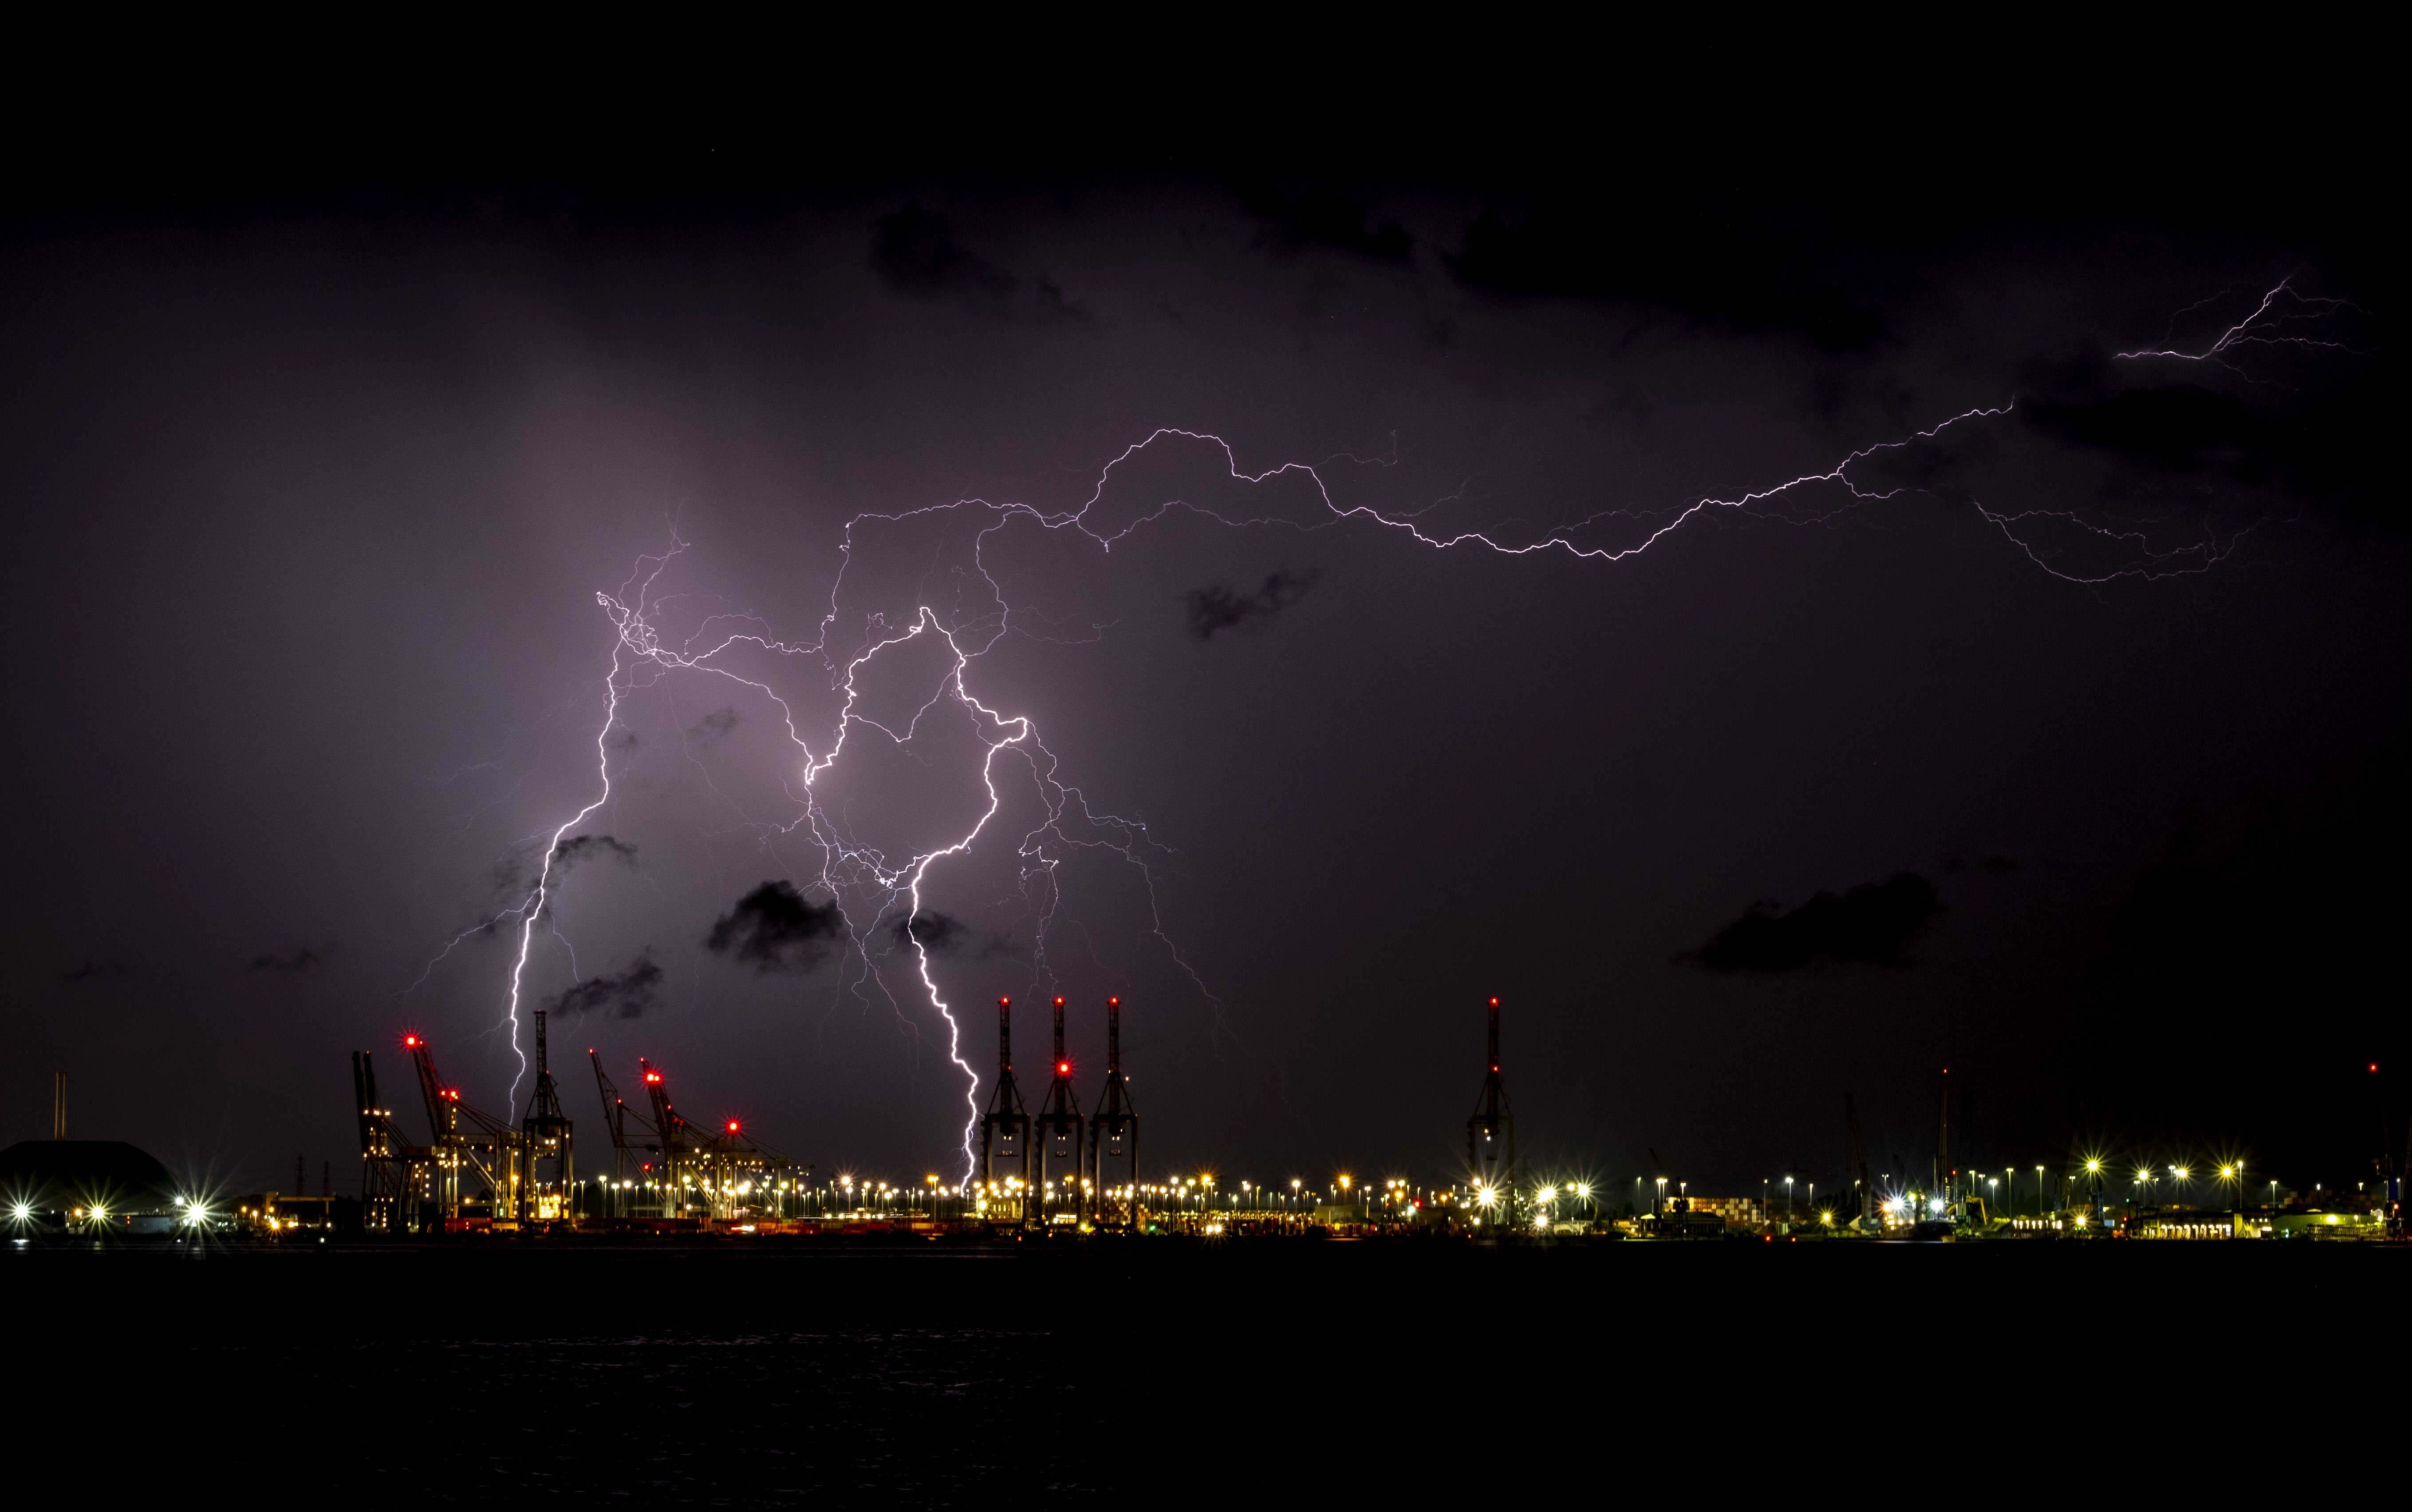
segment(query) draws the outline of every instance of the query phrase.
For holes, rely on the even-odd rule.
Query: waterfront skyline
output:
[[[9,223],[10,490],[28,554],[32,657],[9,693],[25,743],[6,1117],[38,1134],[53,1067],[75,1078],[77,1123],[183,1160],[280,1165],[349,1148],[345,1055],[425,1033],[473,1099],[515,1116],[512,1026],[550,1003],[559,1046],[668,1064],[699,1097],[825,1168],[949,1169],[989,1061],[978,1005],[1066,993],[1084,1095],[1100,1063],[1103,998],[1123,995],[1133,1094],[1168,1162],[1447,1175],[1481,1075],[1479,1004],[1506,1000],[1505,1072],[1530,1159],[1612,1172],[1675,1164],[1720,1188],[1840,1158],[1846,1089],[1890,1165],[1932,1149],[1940,1067],[1971,1089],[1975,1156],[2031,1164],[2086,1137],[2333,1164],[2370,1135],[2398,1031],[2372,989],[2397,904],[2406,634],[2402,501],[2379,465],[2389,291],[2352,220],[2029,199],[1875,224],[1653,189],[1650,239],[1601,208],[1595,183],[1238,169],[938,182],[908,174],[723,185],[699,204],[621,182],[365,198],[341,181],[272,198],[25,210]],[[850,715],[831,679],[885,640]],[[997,826],[940,864],[979,815],[1000,770]]]

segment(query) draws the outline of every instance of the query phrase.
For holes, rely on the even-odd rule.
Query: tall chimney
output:
[[[64,1071],[54,1071],[54,1100],[53,1140],[62,1140],[66,1139],[66,1079]]]

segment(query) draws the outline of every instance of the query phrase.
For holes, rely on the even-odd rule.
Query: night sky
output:
[[[1703,176],[1412,130],[1376,150],[1208,152],[1197,129],[1117,151],[833,158],[702,131],[480,155],[459,138],[246,159],[258,124],[228,128],[226,155],[97,154],[22,177],[0,231],[0,487],[14,545],[0,1140],[47,1134],[51,1070],[71,1078],[70,1127],[237,1183],[354,1171],[347,1052],[375,1050],[390,1101],[412,1108],[399,1036],[420,1032],[470,1101],[503,1112],[519,1068],[505,1023],[528,889],[546,873],[521,1006],[551,1006],[553,1067],[596,1150],[590,1045],[625,1089],[651,1056],[691,1117],[732,1118],[821,1170],[961,1174],[966,1084],[917,961],[956,1013],[985,1098],[997,995],[1015,997],[1024,1094],[1037,1096],[1048,995],[1068,996],[1084,1097],[1103,1066],[1103,998],[1120,993],[1145,1164],[1265,1179],[1455,1175],[1494,993],[1522,1149],[1537,1168],[1625,1182],[1663,1164],[1704,1192],[1840,1170],[1847,1089],[1879,1170],[1927,1169],[1941,1066],[1971,1098],[1963,1161],[2057,1164],[2078,1144],[2167,1159],[2237,1152],[2297,1182],[2366,1176],[2383,1099],[2364,1067],[2399,1049],[2412,562],[2393,474],[2392,267],[2352,173],[2301,166],[2323,124],[2254,147],[2214,131],[2173,160],[2124,126],[2108,158],[2055,135],[1961,175],[1937,145],[1847,143]],[[951,635],[970,697],[1033,734],[991,760],[998,810],[970,846],[922,873],[919,919],[882,884],[980,820],[983,744],[1012,733],[950,697]]]

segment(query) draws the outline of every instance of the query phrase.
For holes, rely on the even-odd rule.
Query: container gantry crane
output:
[[[1094,1184],[1095,1211],[1099,1224],[1138,1228],[1141,1223],[1137,1157],[1138,1122],[1122,1068],[1119,1039],[1120,998],[1110,996],[1107,1006],[1108,1063],[1105,1082],[1089,1125],[1089,1167]],[[1116,1167],[1111,1180],[1108,1172],[1109,1162]]]
[[[1514,1120],[1502,1080],[1499,1043],[1499,998],[1488,999],[1486,1074],[1473,1115],[1467,1121],[1468,1166],[1478,1188],[1490,1194],[1501,1211],[1495,1221],[1513,1226],[1516,1216],[1516,1162]]]
[[[1032,1188],[1031,1119],[1022,1100],[1013,1076],[1009,997],[998,998],[999,1029],[999,1057],[997,1079],[987,1109],[980,1121],[982,1201],[990,1216],[1025,1222],[1036,1211],[1029,1199]]]
[[[1053,1041],[1052,1076],[1046,1100],[1035,1120],[1037,1188],[1041,1195],[1035,1216],[1042,1223],[1052,1219],[1045,1205],[1056,1196],[1055,1183],[1062,1181],[1067,1188],[1071,1216],[1076,1222],[1086,1208],[1082,1184],[1084,1180],[1083,1121],[1076,1100],[1065,1034],[1065,998],[1053,998]],[[1069,1178],[1060,1174],[1067,1165],[1071,1171]]]
[[[432,1129],[434,1197],[447,1224],[462,1220],[461,1183],[464,1168],[476,1171],[488,1183],[491,1221],[515,1223],[523,1178],[523,1138],[519,1127],[464,1103],[458,1089],[445,1084],[433,1062],[431,1050],[425,1037],[408,1034],[403,1042],[413,1057]]]

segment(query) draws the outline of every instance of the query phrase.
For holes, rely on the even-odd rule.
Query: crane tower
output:
[[[1478,1191],[1478,1201],[1487,1201],[1497,1214],[1493,1222],[1514,1223],[1516,1165],[1514,1121],[1502,1080],[1499,1043],[1499,999],[1492,996],[1488,1004],[1488,1043],[1487,1070],[1474,1112],[1467,1122],[1468,1167]]]
[[[1110,997],[1107,1004],[1108,1058],[1106,1079],[1089,1127],[1089,1165],[1098,1222],[1137,1228],[1140,1222],[1137,1158],[1138,1122],[1122,1069],[1119,1044],[1120,998]],[[1110,1163],[1115,1167],[1110,1180],[1108,1167]]]
[[[1044,1223],[1048,1218],[1045,1203],[1058,1198],[1057,1185],[1066,1188],[1060,1196],[1070,1202],[1070,1212],[1076,1219],[1084,1208],[1082,1186],[1085,1162],[1082,1142],[1084,1121],[1078,1107],[1065,1036],[1065,998],[1053,998],[1053,1044],[1052,1075],[1047,1098],[1035,1121],[1037,1189],[1043,1195],[1036,1218]]]
[[[998,998],[999,1028],[998,1079],[980,1124],[982,1180],[987,1210],[991,1214],[1008,1213],[1024,1220],[1034,1214],[1026,1200],[1031,1188],[1031,1121],[1019,1094],[1012,1066],[1009,997]]]

